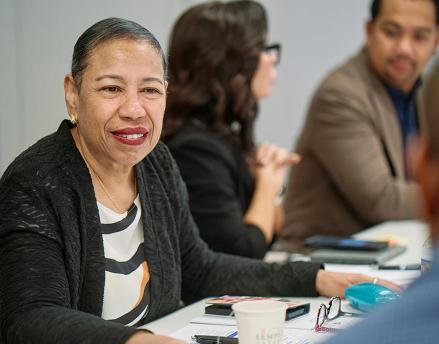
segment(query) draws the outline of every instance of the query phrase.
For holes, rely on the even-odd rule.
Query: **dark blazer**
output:
[[[71,123],[64,120],[57,132],[42,139],[22,154],[10,165],[0,181],[0,333],[5,343],[123,343],[135,329],[101,319],[105,278],[105,260],[97,206],[90,175],[70,133]],[[309,263],[272,265],[255,260],[213,253],[201,239],[189,210],[186,191],[178,170],[165,145],[160,142],[149,155],[136,166],[137,183],[141,201],[145,255],[149,265],[151,298],[146,323],[177,309],[181,300],[190,302],[203,297],[228,294],[271,295],[316,295],[315,280],[319,265]]]
[[[404,166],[404,156],[401,131],[395,108],[383,84],[369,67],[366,51],[362,51],[333,72],[325,79],[317,90],[311,102],[304,128],[297,144],[296,151],[302,155],[302,162],[292,169],[285,202],[286,224],[280,240],[284,245],[292,244],[314,234],[350,235],[382,221],[415,218],[420,214],[419,208],[418,187],[415,182],[408,180]],[[418,115],[422,112],[417,98]]]
[[[335,336],[326,343],[329,344],[345,344],[349,343],[362,344],[367,344],[371,343],[378,344],[429,344],[438,342],[438,333],[437,328],[439,321],[439,295],[438,291],[439,279],[439,250],[435,255],[435,260],[429,272],[413,283],[403,294],[401,299],[376,310],[369,318]]]
[[[193,125],[185,125],[177,130],[166,142],[180,169],[183,179],[188,187],[190,208],[203,240],[215,251],[227,253],[254,258],[263,258],[269,246],[266,242],[263,232],[256,226],[243,223],[243,217],[249,206],[254,192],[254,181],[240,147],[228,137],[211,131],[207,128]]]

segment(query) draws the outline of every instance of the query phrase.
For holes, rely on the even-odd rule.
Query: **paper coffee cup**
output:
[[[237,321],[239,344],[280,344],[282,341],[285,318],[287,306],[284,302],[269,300],[259,300],[255,301],[245,301],[236,303],[232,307]]]

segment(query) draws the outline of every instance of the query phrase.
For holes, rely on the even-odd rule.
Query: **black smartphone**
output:
[[[352,237],[341,237],[321,235],[316,235],[305,239],[305,245],[314,248],[328,248],[344,250],[374,251],[378,251],[384,249],[388,247],[388,243],[385,241],[369,241],[351,238]]]

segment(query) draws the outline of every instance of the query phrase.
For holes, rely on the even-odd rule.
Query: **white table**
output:
[[[390,221],[370,228],[359,233],[353,236],[356,238],[368,240],[381,240],[394,239],[398,244],[406,246],[407,250],[400,255],[393,258],[385,263],[390,265],[405,264],[411,264],[420,263],[422,245],[428,236],[428,226],[423,222],[415,220],[411,220],[407,221]],[[287,260],[289,254],[285,252],[271,251],[266,254],[264,260],[268,262],[282,262]]]
[[[389,260],[386,264],[392,265],[397,264],[411,264],[420,263],[421,257],[422,246],[425,240],[427,239],[429,230],[427,225],[420,221],[392,221],[381,224],[354,235],[354,237],[361,239],[369,239],[374,240],[394,238],[398,244],[406,245],[407,249],[404,253]]]
[[[189,323],[190,320],[204,313],[205,300],[204,299],[180,309],[164,317],[143,326],[157,334],[168,335],[185,326]],[[297,298],[287,297],[290,299],[294,300],[310,302],[310,313],[316,314],[317,310],[321,303],[327,302],[329,300],[325,297],[305,298]],[[343,310],[351,310],[348,305],[343,304]]]
[[[391,237],[397,240],[399,243],[407,245],[407,251],[389,261],[388,264],[408,264],[420,262],[422,244],[427,237],[428,229],[424,223],[417,221],[400,221],[385,223],[369,229],[354,236],[364,239],[381,239]],[[190,320],[204,313],[204,299],[193,304],[176,311],[162,318],[148,324],[144,326],[158,334],[168,334],[172,333],[188,324]],[[321,297],[316,298],[291,298],[294,299],[306,301],[311,303],[311,313],[316,314],[318,308],[320,304],[327,301],[327,298]],[[272,257],[268,256],[268,261],[286,259],[286,255],[282,253],[276,252]],[[349,305],[344,304],[342,308],[350,310]]]

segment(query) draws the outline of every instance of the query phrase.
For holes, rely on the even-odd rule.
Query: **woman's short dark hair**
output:
[[[75,81],[78,88],[80,88],[83,73],[87,67],[90,55],[95,48],[101,44],[114,39],[132,39],[138,41],[145,41],[161,55],[163,61],[164,77],[167,78],[167,66],[166,59],[159,42],[151,32],[136,22],[124,19],[112,17],[99,21],[87,29],[78,39],[74,47],[71,68],[71,73]]]
[[[381,8],[382,0],[372,0],[371,4],[370,9],[371,20],[374,21],[378,16]],[[435,5],[436,9],[436,24],[438,27],[439,23],[439,0],[432,0]]]
[[[246,0],[237,0],[225,3],[217,1],[204,3],[190,8],[179,17],[175,24],[170,37],[169,48],[169,81],[167,107],[165,118],[164,136],[169,137],[181,126],[188,122],[201,124],[214,131],[231,135],[237,139],[246,153],[253,149],[253,125],[257,104],[251,89],[251,81],[259,63],[260,54],[266,45],[267,21],[265,9],[257,2]],[[240,127],[239,131],[233,131],[230,127]]]

